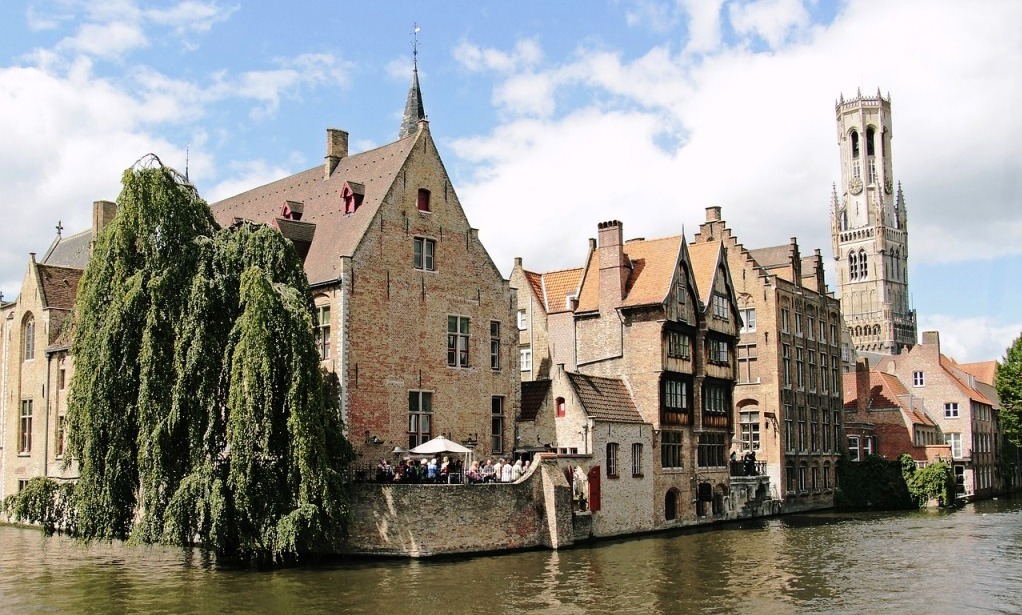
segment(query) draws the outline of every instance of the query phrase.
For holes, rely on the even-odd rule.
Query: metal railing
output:
[[[737,460],[730,462],[730,475],[735,477],[746,476],[756,476],[765,474],[766,470],[766,461],[749,461]]]

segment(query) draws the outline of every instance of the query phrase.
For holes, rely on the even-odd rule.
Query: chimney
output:
[[[922,345],[935,345],[939,348],[940,343],[938,331],[924,331],[922,335]]]
[[[341,159],[348,156],[348,140],[349,136],[348,132],[342,130],[331,128],[327,128],[327,150],[324,167],[326,179],[330,176],[337,166]]]
[[[711,206],[706,208],[706,222],[713,222],[721,220],[721,206]]]
[[[523,264],[523,262],[522,257],[515,257],[514,260],[514,267],[517,268],[522,268]]]
[[[856,360],[855,370],[856,400],[856,408],[860,415],[864,415],[868,409],[870,396],[870,382],[869,363],[867,358],[860,358]]]
[[[600,272],[599,273],[599,292],[601,309],[617,306],[624,296],[625,286],[628,274],[628,269],[625,265],[625,259],[622,240],[623,236],[622,224],[616,220],[598,223],[598,251]]]
[[[109,201],[104,201],[100,200],[93,203],[92,229],[93,233],[93,242],[97,238],[101,230],[107,226],[114,218],[116,213],[116,203]]]

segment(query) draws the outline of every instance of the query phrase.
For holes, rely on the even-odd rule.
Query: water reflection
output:
[[[465,559],[413,561],[395,560],[347,562],[325,566],[260,572],[212,568],[196,553],[174,549],[128,547],[118,544],[81,545],[65,538],[45,538],[35,531],[0,526],[0,612],[141,613],[436,613],[441,612],[504,613],[860,613],[870,611],[898,613],[1022,613],[1022,503],[1016,499],[974,504],[953,513],[930,511],[890,514],[836,514],[801,515],[735,525],[723,530],[684,533],[602,543],[559,552],[539,551]]]

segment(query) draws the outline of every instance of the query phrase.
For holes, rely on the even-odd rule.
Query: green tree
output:
[[[68,454],[78,462],[80,475],[71,495],[66,518],[49,524],[86,539],[128,539],[142,543],[198,544],[220,556],[267,560],[333,550],[344,536],[346,509],[344,474],[353,452],[343,436],[335,398],[327,393],[313,338],[311,297],[301,263],[288,241],[272,228],[245,223],[219,230],[207,205],[180,176],[151,156],[124,173],[116,218],[99,237],[79,288],[73,354],[75,362],[68,407]]]
[[[1004,437],[1016,447],[1022,447],[1022,334],[1020,334],[1006,351],[1005,355],[998,367],[995,379],[996,388],[1001,407],[1000,414],[1000,421]]]

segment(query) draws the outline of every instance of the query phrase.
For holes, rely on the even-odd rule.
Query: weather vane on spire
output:
[[[421,29],[417,23],[413,23],[413,70],[417,70],[417,50],[418,44],[417,35]]]

